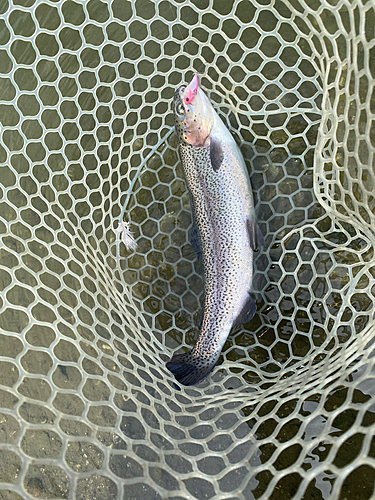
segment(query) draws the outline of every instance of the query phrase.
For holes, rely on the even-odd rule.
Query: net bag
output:
[[[374,499],[375,461],[374,261],[375,23],[374,1],[230,0],[138,0],[88,1],[0,0],[0,499],[156,500],[213,499],[234,500],[343,499]],[[165,363],[173,352],[194,345],[202,300],[201,267],[190,244],[191,212],[174,136],[171,102],[176,87],[189,81],[195,71],[201,75],[201,85],[239,145],[249,168],[259,220],[267,247],[256,259],[257,314],[251,322],[231,332],[214,373],[198,386],[176,391]],[[116,231],[120,222],[129,223],[138,249],[126,251]]]

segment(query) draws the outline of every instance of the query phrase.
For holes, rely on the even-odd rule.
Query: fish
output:
[[[195,248],[201,255],[203,273],[204,295],[202,316],[199,336],[193,348],[187,353],[173,355],[165,366],[180,384],[186,386],[196,385],[209,375],[217,363],[223,346],[232,328],[249,322],[256,312],[256,302],[250,294],[252,284],[254,252],[264,245],[264,239],[256,223],[253,196],[248,172],[242,155],[234,139],[214,109],[208,98],[199,85],[199,76],[195,74],[189,85],[177,88],[173,100],[174,119],[180,157],[186,185],[190,195],[193,219],[193,232],[200,246]]]

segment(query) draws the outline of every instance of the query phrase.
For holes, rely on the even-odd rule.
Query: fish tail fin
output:
[[[197,384],[205,378],[214,369],[219,356],[215,356],[208,358],[193,356],[191,351],[184,354],[175,354],[166,364],[167,369],[173,374],[178,382],[183,385],[188,386]]]

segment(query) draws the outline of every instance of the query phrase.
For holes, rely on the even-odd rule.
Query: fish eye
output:
[[[179,115],[183,115],[184,113],[184,108],[182,103],[181,103],[177,105],[176,110]]]

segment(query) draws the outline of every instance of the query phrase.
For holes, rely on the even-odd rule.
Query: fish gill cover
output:
[[[39,498],[94,499],[316,499],[372,499],[375,478],[374,407],[374,182],[374,1],[256,1],[221,0],[167,1],[5,1],[0,1],[0,239],[0,498],[11,500]],[[201,269],[188,238],[192,215],[176,147],[171,104],[175,88],[190,80],[195,72],[200,74],[202,87],[241,148],[251,176],[260,227],[267,247],[257,260],[257,313],[252,321],[229,335],[216,369],[204,383],[177,393],[165,364],[173,350],[194,345],[202,298]],[[123,220],[137,242],[137,251],[126,251],[116,230]]]

